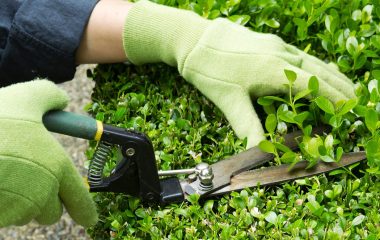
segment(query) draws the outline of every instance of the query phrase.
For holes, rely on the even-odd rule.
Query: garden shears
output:
[[[110,192],[123,193],[138,197],[148,203],[155,202],[165,204],[184,201],[188,196],[195,193],[203,197],[210,197],[244,189],[251,187],[271,185],[328,172],[353,164],[366,159],[365,152],[354,152],[344,154],[339,162],[326,163],[321,161],[311,168],[307,168],[308,161],[300,161],[289,170],[290,165],[283,165],[256,169],[274,158],[272,154],[261,151],[258,147],[254,147],[213,164],[200,163],[195,168],[164,171],[158,171],[153,147],[151,141],[145,134],[105,124],[90,117],[62,111],[51,111],[44,115],[43,121],[45,126],[49,131],[85,139],[98,141],[98,145],[88,169],[88,181],[91,192]],[[112,147],[116,147],[121,151],[122,157],[108,177],[103,176],[104,167],[112,151]],[[301,132],[293,132],[285,136],[285,145],[293,150],[298,149],[297,138],[301,136]],[[187,179],[179,179],[176,175],[188,175]],[[319,129],[321,135],[324,129]]]

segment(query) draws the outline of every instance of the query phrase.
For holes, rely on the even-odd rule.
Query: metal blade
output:
[[[209,194],[207,196],[213,196],[228,193],[234,191],[238,191],[248,187],[255,187],[259,184],[261,186],[278,184],[284,182],[328,172],[343,167],[353,164],[366,159],[366,155],[365,152],[355,152],[351,153],[344,154],[339,162],[328,163],[320,161],[317,165],[310,169],[305,169],[309,163],[307,161],[303,161],[298,163],[293,167],[291,171],[288,171],[290,165],[287,164],[278,166],[259,169],[242,173],[235,176],[231,178],[231,183],[223,188]]]
[[[203,189],[199,187],[201,185],[199,179],[191,183],[182,183],[185,194],[190,194],[197,193],[201,195],[208,194],[230,184],[231,177],[247,170],[252,169],[261,165],[273,159],[273,155],[269,153],[266,153],[260,150],[259,147],[254,147],[252,148],[211,165],[213,174],[214,172],[213,186],[207,189]],[[293,150],[298,148],[297,138],[301,137],[303,135],[302,131],[296,131],[285,136],[285,145]],[[316,134],[322,134],[325,127],[314,128],[313,133]]]

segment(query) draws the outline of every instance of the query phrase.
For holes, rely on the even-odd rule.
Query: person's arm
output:
[[[123,47],[122,33],[126,17],[130,9],[134,4],[130,2],[121,0],[101,0],[95,7],[90,17],[87,25],[85,29],[78,49],[76,53],[76,64],[91,63],[108,63],[123,62],[127,60]]]
[[[38,77],[41,78],[48,78],[56,83],[69,80],[73,78],[76,68],[75,53],[79,46],[85,28],[89,18],[98,0],[67,0],[63,1],[59,0],[22,0],[18,1],[10,0],[0,0],[0,87],[9,85],[13,83],[28,81]]]

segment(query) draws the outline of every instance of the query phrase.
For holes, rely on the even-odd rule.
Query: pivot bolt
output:
[[[202,163],[197,164],[195,168],[195,172],[198,176],[200,174],[202,170],[210,168],[209,164],[205,163],[202,162]]]
[[[211,166],[205,163],[201,163],[201,164],[198,164],[196,168],[198,168],[199,170],[198,176],[200,181],[199,188],[202,190],[208,190],[212,188],[213,186],[213,181],[214,175]],[[198,165],[202,165],[200,166]],[[199,168],[197,167],[199,166]]]
[[[132,157],[135,153],[135,149],[133,148],[129,148],[126,150],[126,154],[128,157]]]

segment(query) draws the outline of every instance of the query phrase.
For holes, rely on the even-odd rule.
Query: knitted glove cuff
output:
[[[181,73],[184,62],[188,54],[194,47],[211,21],[204,19],[192,12],[185,10],[181,10],[152,3],[148,1],[138,1],[132,8],[128,14],[125,24],[123,34],[123,42],[125,52],[129,60],[135,64],[139,64],[159,62],[164,62],[172,66],[177,66]]]

